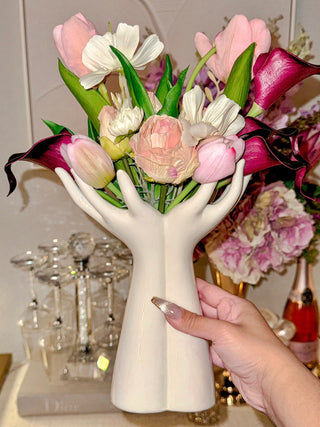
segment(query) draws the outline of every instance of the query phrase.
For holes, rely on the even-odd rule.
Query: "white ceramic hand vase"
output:
[[[231,184],[214,204],[208,204],[216,183],[202,185],[193,197],[175,207],[166,214],[162,214],[141,199],[130,179],[124,171],[118,171],[117,178],[128,209],[119,209],[101,198],[94,189],[86,184],[74,174],[75,182],[64,169],[57,168],[56,172],[76,204],[129,247],[133,254],[133,273],[114,370],[111,395],[114,405],[125,411],[141,413],[151,413],[169,410],[174,411],[190,412],[203,410],[213,406],[215,399],[214,383],[207,341],[176,331],[168,325],[160,311],[151,303],[151,297],[156,296],[167,299],[197,313],[201,313],[195,282],[192,259],[193,250],[196,244],[221,221],[237,202],[245,188],[248,178],[243,179],[243,171],[244,161],[239,161]]]

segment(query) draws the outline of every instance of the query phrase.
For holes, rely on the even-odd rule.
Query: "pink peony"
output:
[[[93,24],[84,17],[81,13],[77,13],[77,14],[68,19],[63,25],[56,26],[53,31],[53,36],[55,44],[67,68],[79,77],[80,77],[91,72],[87,67],[85,67],[82,61],[82,52],[88,42],[97,32]]]
[[[139,132],[131,138],[130,143],[135,155],[135,160],[138,166],[152,179],[160,183],[166,183],[179,184],[183,181],[192,176],[195,170],[199,165],[196,148],[183,145],[181,138],[183,130],[181,123],[176,119],[172,117],[164,115],[159,116],[155,115],[148,118],[141,127]]]
[[[193,177],[194,180],[200,183],[216,182],[224,178],[233,174],[235,170],[235,164],[241,157],[245,148],[245,142],[241,139],[234,135],[231,135],[227,137],[219,136],[213,137],[203,140],[197,148],[200,165],[195,171]]]
[[[216,48],[216,54],[211,57],[207,62],[209,68],[220,81],[226,82],[236,59],[254,42],[256,43],[254,58],[254,62],[260,54],[269,51],[271,43],[271,35],[264,21],[260,19],[254,19],[250,21],[243,15],[235,15],[224,30],[217,35],[214,41]],[[202,57],[212,49],[212,44],[207,36],[202,33],[196,33],[195,38],[195,44],[198,51]]]

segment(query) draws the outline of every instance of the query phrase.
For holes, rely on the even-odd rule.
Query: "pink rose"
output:
[[[130,144],[135,154],[135,160],[138,166],[150,177],[157,182],[162,183],[167,183],[178,184],[190,177],[199,164],[196,149],[183,144],[181,139],[183,128],[180,122],[175,118],[164,115],[155,115],[148,118],[141,127],[139,133],[135,134],[130,140]]]
[[[216,48],[216,53],[206,62],[209,68],[220,81],[226,82],[236,59],[254,42],[256,43],[253,64],[261,53],[269,52],[271,43],[271,35],[264,21],[260,19],[254,19],[250,21],[243,15],[235,15],[224,30],[217,35],[214,41]],[[195,45],[199,53],[202,57],[212,49],[212,44],[207,36],[202,33],[196,33],[195,38]]]
[[[94,35],[98,34],[93,24],[84,17],[81,13],[77,13],[77,14],[68,19],[63,25],[56,26],[53,31],[53,36],[55,44],[67,68],[79,77],[92,72],[83,65],[82,60],[82,52],[88,42]]]
[[[197,149],[200,165],[194,173],[193,178],[196,182],[203,183],[216,182],[224,178],[233,174],[235,170],[235,164],[240,159],[244,152],[245,146],[245,142],[234,134],[227,137],[217,136],[205,139],[198,145]]]

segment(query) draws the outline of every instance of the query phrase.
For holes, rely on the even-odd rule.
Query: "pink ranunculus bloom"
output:
[[[182,126],[179,120],[166,115],[155,115],[148,118],[141,127],[139,132],[131,138],[130,143],[135,155],[135,160],[138,166],[151,178],[157,182],[162,183],[166,183],[179,184],[183,181],[192,176],[194,171],[199,165],[197,152],[195,148],[183,144],[181,138],[183,130]]]
[[[102,147],[90,138],[83,135],[74,135],[70,138],[72,143],[67,145],[62,144],[61,149],[61,153],[68,164],[83,181],[95,188],[103,188],[114,178],[115,174],[113,163],[110,157]]]
[[[236,59],[253,43],[256,42],[253,64],[259,55],[269,51],[271,43],[271,36],[265,22],[260,19],[254,19],[250,21],[243,15],[235,15],[228,24],[225,30],[217,34],[213,44],[216,46],[216,54],[211,57],[207,62],[209,68],[220,81],[226,82]],[[202,33],[196,33],[195,38],[195,45],[199,53],[202,57],[211,50],[213,46],[208,37]]]
[[[193,179],[198,182],[204,184],[202,183],[216,182],[234,173],[236,162],[240,159],[244,152],[245,146],[245,142],[240,138],[235,135],[231,135],[227,137],[217,136],[208,138],[202,141],[197,148],[200,165],[195,171],[193,175]]]
[[[88,42],[94,35],[98,34],[93,24],[80,13],[77,14],[68,19],[64,24],[56,26],[53,31],[53,36],[55,44],[67,68],[79,77],[80,77],[91,72],[87,67],[85,67],[82,61],[82,52]]]

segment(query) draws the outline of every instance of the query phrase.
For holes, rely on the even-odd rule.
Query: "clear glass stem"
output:
[[[37,296],[35,290],[35,278],[34,269],[32,268],[29,272],[30,293],[31,295],[31,305],[36,308],[37,308],[38,304]]]
[[[108,314],[108,321],[114,321],[113,307],[114,305],[114,291],[113,278],[109,278],[106,285],[107,285],[107,298],[108,306],[107,304]]]
[[[89,340],[89,336],[91,332],[91,320],[90,299],[90,295],[89,276],[87,267],[85,262],[78,262],[78,276],[76,286],[76,294],[77,316],[77,324],[78,340],[81,350],[86,351],[89,349],[90,345]]]
[[[56,325],[61,325],[62,323],[62,319],[61,315],[62,311],[61,290],[61,285],[58,283],[54,288],[54,295],[55,313],[55,317],[56,317],[55,321]]]

